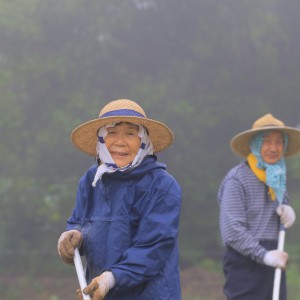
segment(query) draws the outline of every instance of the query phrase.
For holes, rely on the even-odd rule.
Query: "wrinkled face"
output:
[[[139,128],[138,125],[123,122],[117,124],[113,127],[106,128],[108,132],[105,138],[105,144],[114,161],[118,167],[122,167],[126,166],[133,161],[140,147],[141,143],[141,139],[138,135]]]
[[[281,159],[284,149],[284,140],[283,135],[281,132],[277,131],[272,131],[264,135],[263,142],[261,148],[261,156],[264,161],[269,164],[274,164]]]

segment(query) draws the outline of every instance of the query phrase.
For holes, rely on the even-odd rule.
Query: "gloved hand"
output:
[[[263,261],[265,265],[267,265],[276,268],[278,267],[285,270],[288,259],[288,255],[286,252],[279,250],[270,250],[272,251],[268,251],[264,257]]]
[[[76,292],[77,300],[83,300],[83,296],[81,290],[82,289],[77,289]]]
[[[83,293],[88,294],[90,295],[92,300],[103,300],[106,295],[111,288],[113,288],[116,282],[112,272],[108,271],[104,271],[100,276],[94,278],[88,286],[83,289]],[[76,292],[78,300],[83,300],[83,296],[80,289],[79,288]]]
[[[63,261],[69,264],[74,264],[73,257],[74,259],[74,250],[76,247],[80,247],[82,242],[82,235],[80,231],[76,230],[71,230],[62,233],[58,241],[57,249],[59,254]]]
[[[296,216],[294,210],[291,206],[283,204],[277,207],[276,211],[278,215],[279,217],[280,215],[280,220],[281,224],[283,224],[286,229],[291,227],[294,223],[296,219]]]

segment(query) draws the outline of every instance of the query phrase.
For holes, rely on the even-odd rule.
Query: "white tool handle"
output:
[[[273,296],[272,300],[279,300],[281,277],[281,272],[282,272],[280,268],[276,268],[275,271],[274,281],[273,290]],[[278,250],[284,251],[285,235],[285,230],[281,230],[279,231],[278,246]]]
[[[80,286],[81,292],[87,285],[83,267],[82,262],[78,248],[75,248],[74,255],[74,262]],[[86,300],[91,300],[90,296],[85,294],[82,291],[83,299]]]

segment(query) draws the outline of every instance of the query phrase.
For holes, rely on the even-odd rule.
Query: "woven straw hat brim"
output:
[[[283,157],[290,157],[300,152],[300,130],[296,128],[285,126],[264,126],[266,127],[257,128],[244,131],[240,133],[233,137],[230,143],[231,148],[234,153],[239,156],[246,157],[250,154],[251,150],[250,147],[250,143],[253,136],[260,132],[271,130],[279,130],[286,133],[288,136],[288,146],[286,151]]]
[[[154,152],[155,153],[159,152],[165,149],[173,143],[174,137],[172,131],[164,124],[160,122],[151,119],[132,116],[114,116],[112,117],[106,117],[89,121],[79,126],[72,131],[71,136],[72,143],[79,149],[87,154],[92,156],[96,156],[97,132],[99,128],[105,125],[110,123],[129,122],[143,125],[148,129],[149,137],[153,144]]]

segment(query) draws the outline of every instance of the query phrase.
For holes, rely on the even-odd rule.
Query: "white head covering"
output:
[[[122,167],[118,167],[112,158],[105,144],[105,138],[107,135],[107,128],[113,127],[118,123],[111,123],[101,127],[98,132],[98,140],[96,148],[97,153],[100,159],[101,163],[98,168],[93,181],[92,186],[95,187],[98,180],[101,180],[103,173],[112,173],[118,171],[124,172],[124,171],[135,168],[141,163],[145,156],[153,154],[153,146],[151,141],[144,126],[138,124],[134,124],[139,126],[139,130],[138,135],[141,139],[141,144],[138,152],[133,161],[126,166]]]

